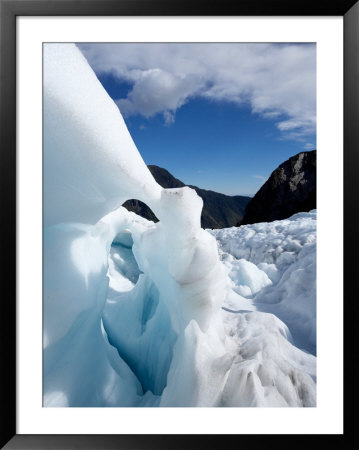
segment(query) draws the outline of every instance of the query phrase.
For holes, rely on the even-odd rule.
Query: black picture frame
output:
[[[344,20],[344,244],[344,283],[347,300],[344,311],[345,328],[344,369],[345,379],[344,402],[346,412],[353,401],[351,378],[357,374],[355,352],[348,347],[356,340],[355,308],[356,302],[356,258],[358,247],[358,202],[355,190],[359,169],[359,150],[358,145],[359,121],[359,2],[355,0],[338,0],[332,3],[325,0],[301,0],[297,2],[278,0],[240,0],[234,1],[168,0],[0,0],[1,99],[0,104],[0,181],[2,201],[1,240],[1,253],[4,263],[1,272],[2,291],[1,308],[1,407],[2,413],[0,446],[7,449],[152,449],[180,449],[207,446],[219,449],[225,445],[268,445],[269,439],[274,447],[286,448],[290,439],[297,444],[313,446],[318,444],[318,440],[329,439],[335,448],[344,448],[350,441],[350,435],[354,433],[356,414],[346,414],[343,435],[161,435],[16,435],[16,202],[16,16],[223,16],[343,16]]]

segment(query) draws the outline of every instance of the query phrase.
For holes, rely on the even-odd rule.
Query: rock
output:
[[[302,152],[292,157],[283,163],[273,172],[269,178],[247,205],[243,219],[240,223],[240,225],[262,222],[267,222],[285,219],[298,212],[307,212],[316,208],[316,150],[306,152]]]

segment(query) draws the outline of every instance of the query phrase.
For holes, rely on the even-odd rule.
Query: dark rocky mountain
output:
[[[204,204],[201,217],[201,226],[204,228],[222,228],[234,226],[242,219],[246,206],[251,198],[246,196],[228,196],[223,194],[208,190],[201,189],[195,186],[189,185],[189,187],[193,188],[202,199]],[[185,187],[184,183],[176,178],[165,169],[154,165],[149,165],[148,167],[156,181],[164,188],[172,188]],[[150,208],[139,200],[134,199],[126,201],[123,206],[139,215],[155,222],[159,221]]]
[[[316,150],[307,152],[302,152],[292,157],[283,163],[273,172],[269,178],[247,205],[243,219],[239,225],[285,219],[298,212],[305,212],[316,208]]]

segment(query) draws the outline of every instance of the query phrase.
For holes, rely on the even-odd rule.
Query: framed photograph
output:
[[[131,1],[1,1],[1,163],[4,198],[3,254],[7,255],[4,270],[3,379],[3,417],[1,443],[6,448],[177,448],[202,444],[213,445],[274,441],[285,446],[293,438],[306,442],[316,437],[339,440],[352,431],[353,419],[344,416],[344,287],[352,296],[357,227],[355,185],[358,133],[358,2],[348,0],[334,5],[259,1],[204,5],[200,2]],[[352,329],[354,302],[345,305],[346,331]],[[346,375],[354,371],[346,357]]]

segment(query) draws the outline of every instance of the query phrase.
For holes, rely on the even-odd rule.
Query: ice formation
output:
[[[289,330],[297,310],[310,317],[316,298],[300,296],[302,269],[301,262],[306,265],[311,285],[316,281],[309,263],[313,261],[313,251],[304,250],[307,241],[284,251],[273,239],[273,252],[282,253],[272,260],[260,248],[260,239],[254,240],[252,245],[259,251],[243,255],[233,242],[239,229],[251,231],[251,227],[209,233],[200,227],[201,200],[191,188],[164,189],[158,185],[147,168],[134,144],[117,107],[106,93],[77,47],[71,44],[44,44],[44,406],[315,406],[315,356],[299,349]],[[155,224],[127,211],[121,206],[129,198],[136,198],[146,203],[161,221]],[[294,307],[292,299],[298,292],[302,306]],[[299,337],[308,333],[298,324],[296,331]],[[248,237],[243,236],[243,249],[250,246]],[[280,292],[276,310],[272,298]],[[225,249],[225,241],[234,247]],[[315,318],[309,325],[315,328]],[[218,253],[217,240],[222,248]]]
[[[234,280],[235,291],[246,297],[250,297],[258,310],[273,313],[288,325],[295,342],[300,347],[311,353],[316,354],[316,210],[306,213],[298,213],[285,220],[243,226],[236,228],[208,231],[218,239],[223,262],[229,269],[229,277]],[[243,285],[242,279],[247,276],[249,280]],[[248,276],[248,271],[253,274]],[[248,292],[243,291],[249,288]]]

